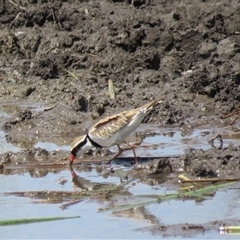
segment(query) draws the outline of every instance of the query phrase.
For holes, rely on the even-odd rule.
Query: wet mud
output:
[[[238,138],[239,125],[238,112],[228,117],[223,117],[239,108],[240,93],[239,89],[240,77],[240,28],[240,3],[236,1],[194,1],[121,0],[83,1],[16,1],[0,0],[0,85],[0,126],[8,142],[25,150],[0,152],[1,173],[10,172],[16,166],[37,166],[44,167],[58,165],[68,169],[69,151],[57,150],[50,151],[34,147],[35,142],[42,141],[68,146],[75,137],[86,132],[88,127],[103,117],[141,106],[150,100],[164,96],[165,100],[146,117],[143,122],[163,126],[177,126],[182,129],[182,133],[187,135],[197,127],[207,125],[221,128],[228,127],[232,130],[230,136]],[[220,139],[224,142],[229,136],[220,131],[220,138],[213,139],[208,143],[213,146],[207,150],[197,149],[190,149],[180,156],[170,156],[166,158],[146,158],[140,156],[140,166],[134,166],[132,158],[125,158],[122,164],[120,158],[112,162],[113,173],[103,171],[105,175],[113,174],[115,166],[121,164],[131,167],[127,175],[148,177],[155,174],[174,174],[171,184],[178,184],[177,175],[184,172],[189,177],[221,178],[239,175],[239,146],[234,144],[222,147]],[[114,153],[106,149],[89,152],[75,162],[104,168],[104,161],[109,160]],[[109,92],[109,79],[113,82],[115,99]],[[147,230],[156,233],[164,231],[160,228]],[[200,226],[196,231],[202,232],[205,226]],[[185,229],[185,225],[178,228]]]

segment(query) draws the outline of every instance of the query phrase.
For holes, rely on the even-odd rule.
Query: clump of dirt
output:
[[[58,142],[68,144],[94,121],[117,112],[138,107],[153,98],[166,97],[165,101],[154,109],[144,121],[150,123],[180,125],[187,120],[197,124],[202,121],[220,123],[220,116],[239,107],[240,94],[239,87],[240,80],[239,53],[240,46],[239,33],[240,19],[239,15],[240,3],[232,1],[187,1],[121,0],[96,1],[56,0],[52,2],[46,1],[20,1],[16,4],[12,1],[2,1],[0,8],[0,52],[1,56],[0,63],[0,98],[1,102],[14,102],[27,101],[54,104],[54,107],[36,112],[24,106],[16,115],[6,119],[1,127],[7,134],[8,141],[15,142],[20,138],[28,143],[29,150],[33,147],[36,139],[49,140],[55,136]],[[209,160],[216,158],[219,167],[232,165],[238,167],[235,149],[230,147],[226,151],[212,150],[214,154],[196,152],[182,156],[183,163],[191,162],[186,168],[196,163],[190,171],[194,176],[212,176],[219,175],[213,162],[197,164],[197,158]],[[40,161],[49,161],[49,153],[39,156],[35,150],[26,154],[35,157]],[[111,99],[108,90],[108,81],[112,79],[117,99]],[[31,157],[25,157],[26,161],[31,161]]]
[[[230,2],[223,3],[194,1],[187,3],[180,1],[173,6],[172,2],[146,1],[63,1],[55,1],[51,3],[43,1],[20,2],[17,6],[10,1],[4,1],[1,7],[0,27],[1,31],[1,69],[3,77],[3,88],[0,95],[2,99],[15,97],[34,100],[55,101],[71,105],[73,113],[83,112],[92,119],[121,110],[139,106],[147,101],[152,97],[167,95],[167,102],[160,106],[148,122],[159,122],[158,116],[161,111],[162,122],[169,123],[177,123],[187,117],[193,117],[200,112],[204,114],[193,96],[199,94],[207,96],[205,103],[212,114],[229,111],[238,105],[239,96],[238,92],[239,74],[238,58],[239,46],[238,30],[239,30],[238,4]],[[116,100],[111,100],[107,95],[109,78],[113,80],[116,93]],[[212,98],[216,101],[207,101]]]
[[[208,150],[204,151],[202,149],[198,150],[193,149],[188,151],[188,152],[180,157],[179,160],[175,166],[175,170],[179,169],[184,169],[185,172],[189,172],[192,176],[197,177],[213,178],[216,177],[224,178],[226,176],[233,176],[238,177],[239,174],[240,164],[238,153],[239,151],[239,146],[230,145],[221,149],[216,148],[212,148]]]

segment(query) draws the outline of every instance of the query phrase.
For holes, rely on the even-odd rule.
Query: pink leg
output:
[[[117,145],[118,147],[118,152],[114,157],[107,161],[107,163],[111,163],[112,161],[122,154],[123,150],[122,147],[121,149],[119,145]]]
[[[129,146],[132,150],[134,155],[135,160],[135,164],[138,164],[138,158],[137,158],[134,145],[132,145],[126,142],[124,142],[125,144]]]
[[[134,155],[135,163],[136,164],[138,164],[138,160],[136,154],[134,146],[125,142],[124,143],[129,146],[132,150]],[[122,154],[123,150],[118,144],[117,147],[118,145],[118,150],[119,150],[117,154],[110,160],[107,162],[111,163],[110,162],[118,157]]]
[[[118,149],[118,153],[112,158],[114,159],[121,155],[123,151],[123,149],[118,145],[117,144]]]

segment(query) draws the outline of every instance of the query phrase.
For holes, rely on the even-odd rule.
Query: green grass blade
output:
[[[51,221],[63,220],[77,218],[81,217],[79,216],[72,216],[70,217],[57,217],[41,218],[37,218],[21,219],[4,220],[0,220],[0,226],[6,226],[11,225],[24,224],[40,222]]]
[[[222,188],[233,184],[236,182],[228,182],[226,183],[219,184],[215,185],[212,185],[198,189],[183,193],[180,194],[180,196],[201,196],[210,192],[213,192],[220,188]]]
[[[173,199],[188,197],[197,197],[202,196],[207,193],[215,191],[220,188],[222,188],[233,184],[236,182],[228,182],[226,183],[208,186],[203,188],[186,192],[173,194],[159,195],[152,196],[152,199],[146,200],[148,201],[143,201],[135,203],[119,205],[109,208],[99,210],[101,211],[120,211],[127,210],[132,208],[136,208],[148,205],[152,203],[154,203],[172,200]],[[137,197],[146,197],[143,195],[139,196],[134,196]]]

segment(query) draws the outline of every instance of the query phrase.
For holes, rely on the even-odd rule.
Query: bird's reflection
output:
[[[112,183],[105,183],[93,182],[82,177],[78,176],[71,166],[70,167],[70,171],[72,178],[73,187],[78,190],[98,191],[104,191],[114,189],[118,186],[117,185]]]
[[[111,208],[109,209],[116,207],[119,203],[119,205],[123,205],[133,202],[131,201],[136,201],[130,192],[124,187],[130,183],[135,181],[133,180],[137,178],[133,178],[124,182],[122,182],[118,185],[110,183],[105,183],[93,182],[82,177],[78,176],[70,165],[70,171],[74,188],[81,191],[89,191],[90,195],[92,191],[94,197],[101,199],[103,199],[101,195],[95,193],[102,193],[106,192],[110,193],[110,198],[104,197],[104,201],[107,199],[106,205],[106,209]],[[159,222],[158,219],[148,212],[145,207],[138,207],[125,210],[120,210],[114,211],[114,215],[120,217],[124,217],[139,220],[148,221],[155,224]],[[122,176],[123,175],[120,171],[118,174]]]

